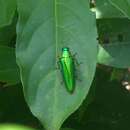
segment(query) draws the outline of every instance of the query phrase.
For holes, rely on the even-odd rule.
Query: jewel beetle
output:
[[[75,67],[74,58],[71,54],[70,49],[68,47],[64,47],[63,49],[62,47],[62,53],[60,58],[59,59],[59,64],[63,79],[64,83],[66,88],[69,93],[73,93],[73,92],[75,88]]]

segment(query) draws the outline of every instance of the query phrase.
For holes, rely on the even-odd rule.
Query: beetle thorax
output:
[[[62,56],[63,57],[69,57],[70,55],[69,51],[63,51]]]

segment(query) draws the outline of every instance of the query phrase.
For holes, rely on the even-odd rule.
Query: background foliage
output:
[[[94,130],[92,129],[101,130],[123,130],[121,129],[129,130],[130,114],[130,92],[130,87],[129,83],[130,77],[130,42],[130,18],[130,0],[91,0],[93,1],[85,0],[71,0],[68,2],[64,0],[58,0],[54,2],[54,0],[40,0],[37,3],[33,0],[5,0],[0,0],[0,107],[0,123],[10,123],[29,126],[29,128],[9,124],[1,125],[0,130],[7,130],[15,129],[24,130],[31,130],[31,128],[36,130],[58,130],[61,126],[61,130]],[[73,95],[69,95],[60,83],[60,74],[56,72],[56,68],[55,64],[57,60],[56,56],[64,45],[71,47],[72,53],[77,52],[77,59],[84,64],[80,66],[79,78],[82,78],[82,82],[77,81],[76,91]],[[48,93],[48,99],[44,96]],[[53,85],[55,81],[57,85]],[[47,60],[49,55],[50,59]]]

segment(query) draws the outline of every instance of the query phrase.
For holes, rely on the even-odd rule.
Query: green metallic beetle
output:
[[[74,57],[72,56],[70,51],[69,48],[65,47],[63,48],[62,49],[62,54],[60,58],[59,57],[59,61],[60,69],[62,74],[63,80],[65,84],[66,88],[68,92],[73,93],[75,86],[75,68]]]

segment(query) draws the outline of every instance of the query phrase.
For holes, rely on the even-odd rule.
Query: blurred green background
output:
[[[97,68],[97,71],[90,91],[89,95],[84,102],[80,108],[74,113],[64,122],[63,127],[72,128],[76,129],[77,130],[110,130],[123,130],[121,129],[129,130],[130,126],[129,121],[130,123],[130,93],[121,83],[124,77],[124,73],[123,72],[127,70],[118,70],[114,71],[115,78],[111,78],[113,75],[113,68],[108,67],[99,65]],[[11,123],[20,124],[34,128],[38,129],[42,129],[42,127],[38,120],[32,115],[24,99],[23,93],[22,90],[22,85],[18,84],[14,86],[4,87],[3,87],[1,83],[0,92],[0,123]],[[88,103],[89,100],[89,105]]]

